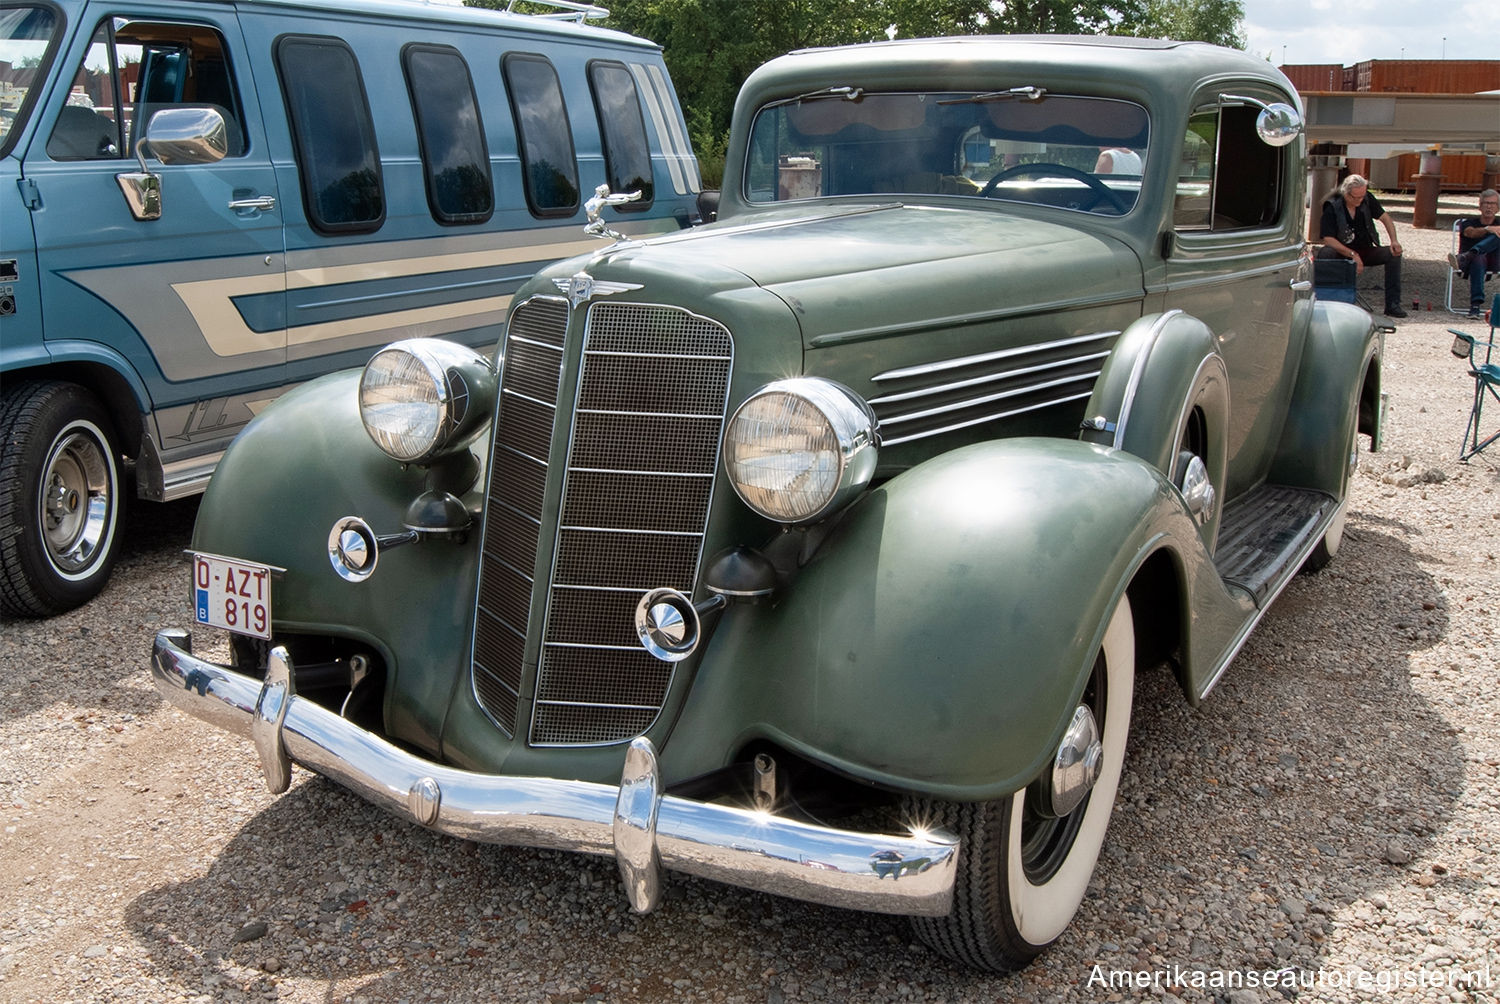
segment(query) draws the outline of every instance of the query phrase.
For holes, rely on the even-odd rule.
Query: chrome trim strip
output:
[[[169,502],[204,492],[214,470],[225,453],[222,449],[209,454],[196,456],[183,460],[162,464],[163,492],[161,501]]]
[[[908,435],[904,437],[882,438],[882,446],[892,446],[934,436],[990,421],[994,421],[1045,408],[1069,403],[1078,400],[1087,400],[1092,394],[1092,389],[1086,392],[999,413],[982,416],[967,421]]]
[[[659,476],[673,478],[684,478],[713,479],[717,474],[704,472],[670,472],[623,469],[583,467],[572,467],[571,471],[585,473],[638,475],[643,476]]]
[[[1078,382],[1082,380],[1096,380],[1101,370],[1096,370],[1090,373],[1082,373],[1064,378],[1032,384],[1022,387],[939,406],[920,411],[880,418],[880,425],[885,427],[987,404],[1002,400]]]
[[[592,356],[619,358],[720,361],[731,358],[730,356],[692,353],[663,353],[657,354],[645,352],[635,352],[615,350],[587,350],[586,354]]]
[[[724,416],[710,413],[682,413],[641,410],[637,411],[629,411],[609,409],[580,408],[575,409],[575,414],[583,414],[609,416],[621,416],[632,417],[637,416],[661,418],[702,420],[721,420]]]
[[[1109,331],[979,354],[925,363],[883,372],[871,378],[872,382],[927,375],[944,370],[979,364],[1020,355],[1032,354],[1062,347],[1119,336],[1121,331]]]
[[[1153,323],[1149,333],[1147,344],[1135,360],[1124,394],[1116,424],[1115,436],[1112,445],[1117,449],[1122,447],[1127,422],[1139,384],[1152,351],[1167,321],[1184,312],[1180,309],[1173,309],[1164,313]]]
[[[643,738],[633,741],[620,786],[547,778],[498,776],[456,769],[417,757],[305,698],[288,693],[273,736],[265,725],[261,740],[393,814],[460,839],[613,856],[630,864],[649,859],[649,850],[621,838],[615,822],[624,801],[635,803],[640,790],[630,782],[657,762],[653,746]],[[634,838],[650,839],[661,867],[733,885],[837,907],[883,913],[942,916],[950,911],[960,841],[942,830],[898,836],[835,829],[735,807],[695,801],[654,791],[648,797],[657,814],[654,838],[649,828],[635,830]],[[151,669],[154,684],[169,705],[247,739],[265,686],[261,681],[192,656],[188,632],[167,630],[156,633]]]
[[[1111,354],[1108,350],[1036,365],[999,371],[972,378],[869,399],[870,405],[885,404],[924,397],[988,383],[1005,380],[1105,358]]]
[[[559,529],[587,532],[613,534],[626,534],[634,536],[648,536],[681,537],[698,538],[703,536],[702,532],[673,530],[633,528],[629,527],[615,527],[581,524],[560,524]]]

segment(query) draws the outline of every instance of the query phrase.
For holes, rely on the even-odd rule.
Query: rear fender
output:
[[[846,774],[903,791],[954,799],[991,799],[1025,786],[1049,763],[1077,703],[1111,612],[1142,562],[1159,547],[1187,552],[1174,566],[1208,584],[1213,571],[1180,497],[1160,473],[1128,454],[1064,439],[1008,439],[962,448],[911,469],[862,498],[771,606],[733,606],[721,622],[699,666],[691,695],[664,751],[663,768],[680,776],[710,768],[715,750],[732,750],[766,739]]]

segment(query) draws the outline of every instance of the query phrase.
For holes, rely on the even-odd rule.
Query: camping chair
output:
[[[1446,272],[1447,278],[1445,304],[1448,311],[1459,314],[1466,314],[1470,308],[1468,297],[1468,277],[1463,273],[1458,272],[1449,267]],[[1452,250],[1456,254],[1459,250],[1460,228],[1460,221],[1455,221],[1453,228],[1453,239]],[[1461,304],[1455,307],[1453,300],[1455,285],[1459,287],[1461,294]],[[1497,276],[1497,272],[1487,271],[1485,277],[1486,283]]]
[[[1461,447],[1460,460],[1465,462],[1500,438],[1499,430],[1480,440],[1482,410],[1487,397],[1500,406],[1500,360],[1500,354],[1496,353],[1496,330],[1500,323],[1500,294],[1496,294],[1491,304],[1489,338],[1482,343],[1475,337],[1455,329],[1448,330],[1456,336],[1451,348],[1453,355],[1468,362],[1470,374],[1475,382],[1473,401]]]

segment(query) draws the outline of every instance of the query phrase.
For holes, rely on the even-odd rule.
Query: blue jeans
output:
[[[1469,278],[1471,307],[1481,307],[1483,303],[1485,276],[1487,271],[1500,271],[1500,238],[1492,233],[1478,240],[1465,251],[1470,257],[1464,273]]]

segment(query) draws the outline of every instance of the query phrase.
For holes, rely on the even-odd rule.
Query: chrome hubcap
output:
[[[111,506],[108,462],[97,440],[83,433],[70,433],[56,444],[49,458],[41,485],[39,510],[42,534],[50,560],[61,572],[72,573],[85,568],[95,557],[107,531]]]
[[[1075,708],[1075,713],[1055,756],[1052,774],[1052,810],[1059,816],[1066,816],[1079,806],[1100,776],[1103,756],[1101,736],[1092,711],[1085,704]]]

